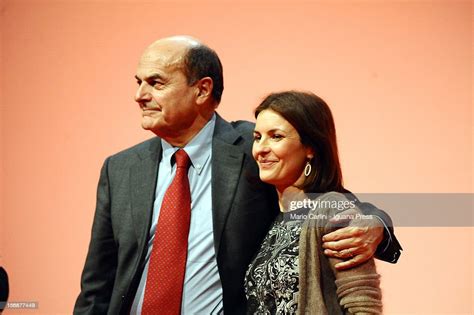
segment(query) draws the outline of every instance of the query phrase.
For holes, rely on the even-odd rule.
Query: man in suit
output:
[[[154,259],[158,247],[153,246],[154,242],[163,241],[159,222],[165,220],[161,213],[168,213],[167,189],[173,185],[179,167],[178,151],[185,151],[190,163],[188,174],[190,201],[189,235],[187,239],[185,268],[179,297],[180,313],[187,314],[245,314],[245,300],[243,281],[246,269],[278,211],[277,199],[274,188],[263,183],[258,178],[258,169],[251,154],[253,124],[241,121],[232,123],[226,122],[215,111],[220,101],[223,88],[222,66],[216,52],[191,37],[176,36],[156,41],[145,50],[139,62],[136,75],[138,89],[135,98],[142,112],[142,127],[158,136],[108,158],[102,167],[97,194],[97,203],[89,249],[81,281],[81,291],[74,309],[75,314],[131,314],[148,313],[173,314],[164,306],[149,312],[150,292],[162,283],[155,284],[154,263],[166,256],[175,254],[173,248]],[[357,256],[361,259],[372,256],[385,234],[383,249],[379,256],[388,257],[399,251],[391,229],[375,228],[364,234],[359,234],[362,229],[350,228],[332,238],[333,254],[346,258]],[[341,243],[356,237],[361,238],[365,246],[341,246]],[[376,208],[374,212],[390,227],[390,218]],[[177,269],[170,264],[166,270]],[[356,260],[349,264],[361,263]]]

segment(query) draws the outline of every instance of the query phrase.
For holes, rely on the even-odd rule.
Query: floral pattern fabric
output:
[[[246,273],[245,282],[245,288],[247,300],[247,314],[295,314],[297,309],[298,294],[299,288],[299,269],[298,264],[299,240],[302,224],[302,220],[289,220],[281,212],[272,225],[264,240],[258,253],[250,265]]]

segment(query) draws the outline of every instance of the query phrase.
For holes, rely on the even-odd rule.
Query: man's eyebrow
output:
[[[161,80],[165,80],[164,79],[160,74],[156,73],[155,73],[148,76],[143,79],[143,80],[148,81],[157,79]],[[135,74],[135,79],[138,81],[143,81],[136,75]]]

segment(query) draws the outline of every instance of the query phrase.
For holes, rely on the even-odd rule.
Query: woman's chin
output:
[[[265,183],[272,185],[274,185],[274,181],[272,181],[272,177],[268,176],[264,176],[263,174],[263,177],[261,173],[260,176],[260,180]]]

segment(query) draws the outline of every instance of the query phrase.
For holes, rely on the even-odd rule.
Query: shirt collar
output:
[[[190,158],[191,165],[195,170],[200,175],[204,167],[209,161],[211,155],[212,149],[212,139],[214,131],[216,118],[215,112],[212,117],[206,124],[193,138],[183,149],[184,149]],[[175,152],[180,148],[174,147],[162,138],[161,140],[163,152],[163,158],[165,161],[169,161],[171,167],[172,163],[171,158]],[[170,167],[170,171],[173,169]]]

